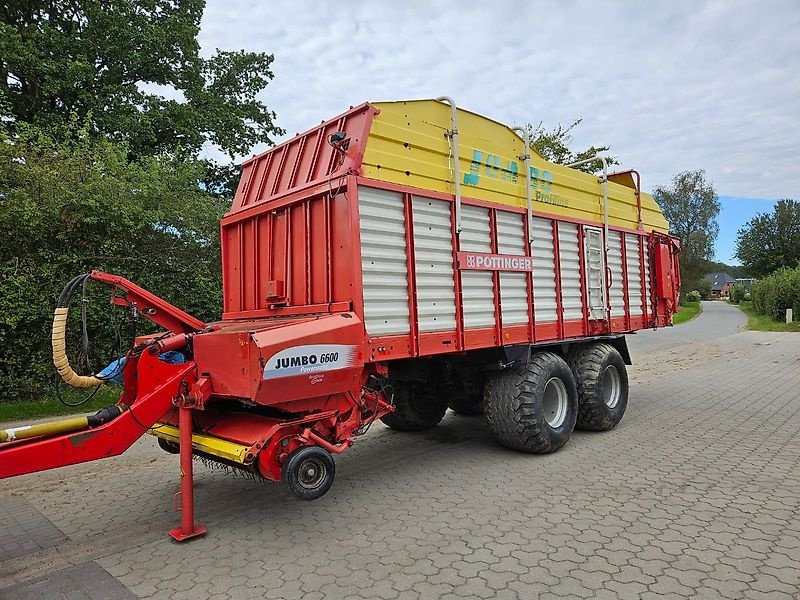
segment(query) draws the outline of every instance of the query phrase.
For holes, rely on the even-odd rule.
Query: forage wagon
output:
[[[334,455],[346,450],[377,418],[396,431],[418,431],[436,426],[448,408],[463,414],[484,414],[488,427],[502,445],[525,452],[546,453],[563,447],[575,427],[606,431],[621,421],[628,399],[626,333],[670,325],[679,293],[678,244],[653,198],[642,192],[637,171],[609,173],[603,156],[600,176],[546,161],[531,150],[526,133],[457,107],[451,98],[362,104],[245,162],[232,206],[221,222],[224,314],[219,322],[205,323],[121,277],[96,271],[71,279],[58,301],[53,324],[53,357],[58,372],[68,384],[90,388],[117,379],[123,384],[119,402],[93,415],[0,431],[0,477],[9,477],[120,454],[149,431],[166,451],[180,453],[182,520],[171,533],[179,541],[205,532],[193,518],[192,455],[198,455],[273,480],[283,480],[299,498],[316,499],[329,489],[334,479]],[[123,357],[99,374],[77,375],[66,356],[65,334],[71,301],[91,280],[111,286],[111,302],[124,308],[130,320],[145,318],[156,323],[163,333],[138,337]]]

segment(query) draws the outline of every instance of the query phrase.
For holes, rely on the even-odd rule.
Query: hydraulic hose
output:
[[[124,412],[120,406],[116,405],[101,409],[93,415],[79,416],[56,421],[0,430],[0,443],[9,442],[37,437],[46,437],[96,427],[111,421]]]
[[[73,370],[69,363],[66,352],[66,328],[70,302],[75,291],[78,287],[83,285],[90,275],[84,274],[75,277],[66,285],[59,298],[57,307],[54,313],[52,332],[51,338],[52,344],[53,362],[58,373],[64,382],[74,387],[83,388],[95,387],[101,384],[103,380],[93,375],[80,375]]]

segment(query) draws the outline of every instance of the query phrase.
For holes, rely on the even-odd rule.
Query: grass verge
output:
[[[24,402],[10,401],[0,402],[0,423],[11,421],[22,421],[61,415],[77,414],[95,411],[105,406],[115,404],[120,396],[120,388],[116,386],[112,387],[104,385],[93,399],[85,404],[75,407],[69,407],[61,403],[55,395],[38,400]],[[90,393],[84,390],[72,390],[63,385],[62,389],[65,400],[71,403],[75,403]]]
[[[699,315],[701,311],[700,302],[688,302],[684,305],[679,307],[679,309],[673,316],[673,324],[675,325],[683,323],[692,319]]]
[[[752,301],[744,301],[737,305],[748,317],[748,327],[750,330],[761,331],[784,332],[800,332],[800,322],[796,321],[789,323],[774,320],[770,317],[756,312],[752,305]]]

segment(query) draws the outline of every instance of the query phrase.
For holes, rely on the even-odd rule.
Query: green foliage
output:
[[[205,4],[204,0],[24,0],[5,3],[0,9],[0,110],[14,121],[37,124],[52,132],[68,123],[72,113],[91,124],[87,131],[126,143],[133,157],[179,152],[192,157],[206,143],[216,144],[230,156],[246,154],[256,143],[271,143],[271,136],[284,133],[274,123],[275,114],[256,98],[272,79],[271,54],[217,51],[210,59],[200,58],[197,37]]]
[[[0,373],[5,398],[28,398],[47,392],[53,371],[50,356],[50,330],[55,300],[65,283],[74,275],[97,269],[125,276],[202,319],[211,319],[219,315],[221,295],[219,221],[228,203],[204,192],[198,184],[203,172],[202,164],[170,157],[144,157],[129,163],[126,146],[89,135],[88,128],[73,124],[63,129],[64,139],[56,139],[35,126],[18,124],[15,134],[0,133],[0,288]],[[90,306],[90,337],[97,342],[95,368],[100,369],[114,354],[108,289],[98,285]],[[68,340],[71,348],[76,349],[75,340]]]
[[[793,269],[784,268],[776,271],[753,284],[751,292],[753,309],[757,312],[767,316],[776,321],[785,321],[785,311],[789,308],[793,308],[793,317],[795,321],[800,321],[800,265]]]
[[[768,316],[757,312],[753,307],[752,302],[744,299],[738,306],[748,317],[748,328],[752,330],[759,331],[790,332],[800,332],[800,320],[795,320],[789,323],[785,323],[785,315],[779,320],[775,320]]]
[[[738,283],[733,286],[730,295],[730,301],[735,304],[739,304],[741,301],[745,300],[747,295],[749,298],[749,293],[745,285]]]
[[[686,298],[687,302],[700,302],[703,298],[702,294],[697,290],[692,290],[686,294]]]
[[[699,301],[693,301],[684,303],[673,316],[673,325],[677,325],[691,320],[701,313],[701,306]]]
[[[547,160],[559,164],[568,164],[591,158],[599,153],[609,151],[609,146],[596,147],[592,146],[584,151],[575,152],[569,148],[572,143],[572,132],[583,120],[577,119],[567,126],[559,125],[551,130],[545,129],[541,121],[538,125],[527,124],[525,128],[528,132],[531,143],[531,148]],[[575,167],[579,170],[589,173],[599,173],[602,168],[602,164],[599,160]],[[612,165],[620,164],[615,158],[609,156],[607,164]]]
[[[794,267],[800,260],[800,201],[785,199],[777,202],[771,214],[760,214],[752,219],[738,231],[736,255],[755,277],[761,277],[783,267]]]
[[[104,385],[92,399],[76,407],[68,406],[61,402],[54,393],[48,396],[25,402],[0,402],[0,423],[11,421],[27,421],[44,417],[91,412],[116,403],[119,399],[121,390],[119,386]],[[87,391],[62,386],[64,401],[74,404],[85,398]]]
[[[711,283],[707,278],[703,276],[690,281],[683,280],[681,288],[681,296],[680,300],[681,304],[691,300],[688,295],[696,291],[700,295],[700,299],[709,299],[711,296]]]
[[[720,210],[720,203],[711,183],[706,180],[705,170],[681,172],[675,176],[670,187],[659,186],[655,188],[653,195],[670,225],[670,231],[679,238],[681,243],[680,265],[682,279],[687,285],[701,280],[706,272],[706,265],[713,255],[715,242],[719,229],[717,220]],[[694,284],[687,289],[696,288]]]

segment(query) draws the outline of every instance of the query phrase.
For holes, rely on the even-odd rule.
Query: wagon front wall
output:
[[[361,293],[369,359],[374,361],[457,352],[504,345],[550,342],[596,335],[625,333],[655,324],[648,236],[642,232],[610,227],[607,258],[603,250],[602,229],[597,223],[572,221],[544,213],[535,214],[529,230],[524,209],[465,199],[462,204],[462,231],[457,235],[453,196],[362,178],[357,178],[358,240],[352,243],[360,249],[360,272],[353,275],[362,282]]]

